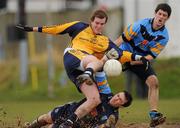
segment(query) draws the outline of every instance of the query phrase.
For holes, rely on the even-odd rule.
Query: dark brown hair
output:
[[[168,17],[170,17],[171,13],[171,7],[166,3],[160,3],[162,4],[158,4],[155,10],[156,14],[159,10],[162,10],[168,13]]]
[[[127,102],[121,106],[126,107],[127,107],[131,105],[133,99],[130,93],[126,91],[123,91],[125,95]]]
[[[107,22],[108,18],[108,17],[105,11],[101,10],[96,10],[92,15],[90,19],[92,21],[94,21],[95,17],[97,17],[101,19],[106,18],[105,24]]]

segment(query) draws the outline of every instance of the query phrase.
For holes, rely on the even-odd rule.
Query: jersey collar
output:
[[[163,31],[165,29],[165,25],[158,29],[157,30],[153,29],[153,24],[154,18],[150,19],[149,21],[151,25],[151,26],[153,32],[158,31]]]
[[[97,34],[94,33],[90,25],[89,26],[87,29],[88,32],[94,35],[103,35],[101,33]]]

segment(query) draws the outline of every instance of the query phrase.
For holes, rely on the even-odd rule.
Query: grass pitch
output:
[[[46,101],[40,102],[42,101],[36,102],[38,101],[34,102],[27,101],[25,102],[6,102],[0,103],[0,127],[3,128],[21,128],[21,125],[26,121],[32,121],[32,120],[37,118],[38,116],[51,110],[55,107],[64,103],[49,101],[51,102]],[[135,100],[132,105],[128,108],[126,108],[120,109],[120,113],[121,119],[120,124],[116,127],[119,128],[148,128],[149,117],[148,116],[148,110],[149,112],[147,100]],[[161,100],[159,106],[160,111],[161,111],[167,116],[167,120],[165,124],[160,127],[161,128],[180,128],[180,110],[179,108],[180,104],[180,100],[176,99],[171,99],[173,100]]]

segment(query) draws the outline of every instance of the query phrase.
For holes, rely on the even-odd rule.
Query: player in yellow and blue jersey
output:
[[[168,31],[166,27],[165,26],[166,21],[168,20],[171,14],[171,8],[168,4],[164,3],[162,3],[157,6],[155,10],[155,14],[154,18],[148,18],[140,20],[130,25],[126,28],[125,29],[122,35],[116,40],[116,44],[120,46],[120,49],[144,56],[146,59],[150,61],[154,59],[159,55],[166,45],[169,39]],[[150,109],[151,109],[149,113],[151,120],[150,126],[153,127],[162,123],[165,121],[165,117],[157,110],[158,108],[159,90],[158,83],[159,85],[158,80],[154,71],[151,65],[147,66],[145,66],[140,62],[130,62],[132,63],[127,63],[125,64],[125,68],[133,72],[137,75],[139,76],[139,78],[145,81],[149,88],[148,101],[149,99]]]
[[[98,71],[102,69],[105,60],[110,59],[117,59],[123,62],[142,59],[142,57],[138,55],[125,51],[120,50],[110,39],[102,34],[102,31],[108,19],[108,18],[105,12],[101,10],[97,10],[92,14],[91,20],[89,24],[80,21],[76,21],[59,25],[49,26],[35,27],[31,27],[20,25],[16,25],[20,29],[29,32],[33,31],[34,32],[39,32],[58,35],[67,33],[71,37],[71,41],[69,47],[65,49],[64,54],[64,66],[68,76],[72,82],[76,85],[77,89],[84,94],[87,99],[84,103],[79,106],[74,113],[70,118],[64,125],[62,124],[61,128],[65,128],[65,125],[70,125],[66,128],[70,128],[73,123],[76,119],[81,118],[91,111],[95,107],[101,102],[98,90],[95,83],[93,79],[93,74]],[[103,61],[99,60],[103,58]]]

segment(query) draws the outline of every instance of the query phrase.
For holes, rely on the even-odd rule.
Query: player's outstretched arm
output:
[[[23,31],[30,32],[34,32],[32,31],[37,32],[38,31],[38,27],[32,27],[25,25],[20,24],[16,25],[16,28]]]

